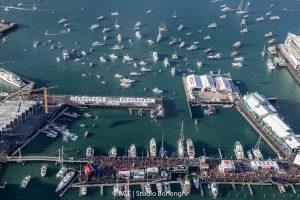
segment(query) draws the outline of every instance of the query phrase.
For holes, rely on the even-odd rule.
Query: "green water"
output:
[[[17,22],[20,26],[17,30],[7,35],[7,43],[0,43],[0,62],[2,66],[36,82],[38,86],[51,86],[56,85],[60,86],[49,93],[65,94],[152,96],[151,89],[157,86],[165,91],[164,95],[169,99],[165,104],[167,117],[156,122],[147,117],[129,117],[129,111],[88,109],[93,116],[98,116],[98,120],[82,118],[68,124],[70,131],[80,135],[76,142],[64,143],[61,137],[52,140],[41,134],[22,151],[23,155],[58,155],[58,149],[63,145],[68,156],[84,156],[86,147],[92,145],[96,150],[96,154],[106,154],[111,146],[118,146],[118,154],[123,155],[132,142],[137,146],[139,155],[145,154],[150,138],[154,137],[159,144],[163,131],[165,135],[165,141],[169,156],[176,151],[176,143],[180,131],[181,121],[184,121],[184,135],[192,139],[195,145],[197,157],[203,155],[202,147],[205,147],[207,155],[218,156],[217,149],[220,145],[224,157],[229,158],[233,157],[233,144],[238,140],[243,144],[245,149],[255,145],[258,135],[235,109],[218,109],[216,116],[204,117],[200,109],[193,110],[200,121],[196,126],[190,118],[180,76],[172,77],[169,70],[164,68],[161,60],[155,65],[150,59],[153,50],[158,51],[160,57],[170,56],[176,51],[180,58],[179,63],[186,69],[186,64],[200,74],[220,69],[224,72],[230,72],[234,80],[241,81],[239,86],[242,92],[257,91],[268,97],[277,97],[278,101],[277,107],[279,112],[297,133],[300,129],[300,119],[298,114],[300,110],[300,89],[286,69],[278,69],[271,73],[265,67],[266,58],[261,58],[260,53],[266,41],[264,34],[272,30],[278,42],[283,42],[288,32],[299,33],[300,3],[295,0],[251,1],[250,12],[247,22],[249,33],[240,35],[240,17],[233,12],[227,14],[227,20],[218,19],[221,14],[219,5],[225,3],[232,8],[238,7],[239,1],[225,1],[213,3],[207,0],[167,0],[163,1],[111,0],[98,1],[94,0],[43,0],[35,2],[38,9],[30,12],[26,8],[32,8],[33,1],[23,1],[23,10],[12,9],[8,12],[0,10],[0,18]],[[2,173],[2,181],[8,181],[6,189],[0,191],[1,199],[60,199],[54,192],[57,182],[55,177],[58,167],[49,162],[49,172],[45,178],[40,178],[40,167],[42,163],[27,163],[24,167],[19,164],[10,164]],[[116,42],[117,33],[122,33],[125,49],[114,54],[122,56],[126,53],[138,60],[143,60],[153,67],[154,71],[144,76],[138,77],[135,86],[129,89],[118,90],[118,81],[112,76],[117,73],[127,75],[136,69],[131,65],[124,65],[120,59],[113,63],[100,64],[98,60],[99,56],[105,54],[107,58],[112,52],[111,48]],[[63,49],[74,49],[76,41],[82,50],[88,51],[93,41],[102,41],[102,27],[109,27],[113,30],[108,33],[109,37],[105,46],[97,49],[85,59],[85,63],[94,62],[95,66],[91,67],[72,61],[57,63],[55,58],[62,55]],[[256,187],[252,199],[294,199],[299,197],[290,191],[283,197],[275,187]],[[246,59],[245,66],[239,69],[231,67],[231,58],[232,44],[240,39],[245,45],[239,50]],[[240,187],[236,192],[229,188],[222,188],[221,199],[250,199],[248,189]],[[172,36],[182,38],[188,46],[194,41],[199,41],[199,50],[190,52],[168,44]],[[159,44],[148,48],[146,41],[150,39],[156,39],[158,27],[164,20],[169,30]],[[65,28],[56,22],[63,17],[67,17],[72,29],[71,33],[45,37],[44,32],[58,33]],[[59,40],[64,43],[64,48],[51,51],[49,45],[34,48],[32,44],[34,39],[45,42],[51,39],[55,45]],[[223,57],[222,61],[209,61],[202,51],[210,46],[217,52],[221,52]],[[255,19],[272,10],[274,15],[280,15],[281,20],[274,22],[267,20],[258,24]],[[133,28],[138,20],[143,22],[141,31],[143,38],[139,42],[135,38]],[[32,180],[26,190],[19,190],[19,183],[27,174],[31,174]],[[118,21],[121,27],[117,32],[113,29],[115,18],[109,14],[117,10],[120,14]],[[78,190],[72,189],[61,199],[78,199]],[[99,189],[89,190],[86,199],[99,199]],[[205,198],[196,192],[185,199],[209,199],[209,191],[205,190]],[[262,150],[265,157],[274,157],[275,155],[266,144],[262,144]],[[19,1],[11,0],[1,0],[0,5],[16,6]],[[112,199],[111,188],[106,188],[102,199]],[[215,21],[219,27],[214,30],[208,30],[207,25]],[[87,28],[96,23],[100,24],[100,29],[92,31]],[[99,73],[108,84],[102,85],[96,77]],[[201,60],[206,64],[200,69],[196,67],[196,60]],[[96,18],[102,14],[107,19],[97,23]],[[84,139],[83,134],[87,130],[92,133],[91,137]],[[213,37],[212,41],[204,41],[203,37],[209,34]],[[178,19],[172,19],[173,9],[177,9]],[[185,30],[178,32],[177,27],[184,23]],[[4,91],[14,91],[9,86],[3,84]],[[128,41],[131,37],[134,46],[129,46]],[[153,12],[149,15],[145,14],[150,8]],[[91,75],[88,77],[80,77],[83,73]],[[79,127],[82,123],[87,124],[86,128]],[[290,11],[280,11],[287,6]],[[163,69],[161,73],[155,74],[158,69]],[[186,32],[192,32],[191,36],[186,36]],[[96,124],[97,128],[92,128],[91,124]],[[272,9],[270,3],[275,5]],[[148,88],[148,93],[143,89]]]

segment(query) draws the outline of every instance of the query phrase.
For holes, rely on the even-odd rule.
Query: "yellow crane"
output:
[[[38,88],[32,90],[31,93],[39,91],[44,91],[44,100],[45,114],[48,114],[48,90],[51,89],[57,88],[59,86],[54,86],[50,87],[46,87]]]

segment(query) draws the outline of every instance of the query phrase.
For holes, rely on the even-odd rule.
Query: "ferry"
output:
[[[89,158],[93,157],[94,155],[94,147],[93,149],[90,145],[86,150],[86,157]]]
[[[219,193],[218,191],[218,187],[216,183],[211,183],[211,187],[210,185],[211,189],[212,195],[214,199],[216,199]]]
[[[244,159],[244,155],[243,148],[239,141],[236,141],[235,145],[234,146],[234,150],[237,160],[242,160]]]
[[[182,123],[180,135],[179,141],[178,139],[177,143],[177,150],[178,156],[179,158],[183,158],[184,156],[184,143],[183,128],[183,121]]]
[[[28,184],[31,179],[31,176],[29,175],[27,176],[23,179],[21,183],[20,188],[24,188],[23,189],[27,187]]]
[[[190,181],[187,176],[186,176],[183,181],[182,184],[182,194],[186,196],[188,196],[191,192],[191,185]]]
[[[114,158],[117,156],[117,149],[114,145],[110,150],[109,153],[109,157]]]
[[[47,169],[47,165],[42,165],[41,169],[41,173],[40,171],[42,177],[45,177],[46,175]]]
[[[2,68],[0,68],[0,79],[1,79],[6,82],[11,84],[16,87],[21,88],[25,86],[26,84],[21,78],[12,72],[10,72]]]
[[[194,159],[195,157],[195,151],[193,142],[189,137],[186,141],[187,151],[187,153],[190,159]]]
[[[137,156],[136,152],[136,148],[134,144],[132,144],[129,149],[128,152],[128,156],[134,158]]]
[[[76,176],[75,175],[77,174],[73,171],[69,171],[67,172],[66,172],[64,176],[62,178],[62,180],[61,180],[56,188],[55,192],[59,192],[66,188],[69,184]]]
[[[266,61],[268,62],[266,63],[268,68],[271,70],[275,70],[275,66],[272,60],[270,58]]]
[[[150,157],[156,157],[157,155],[156,142],[154,138],[151,138],[150,143]]]

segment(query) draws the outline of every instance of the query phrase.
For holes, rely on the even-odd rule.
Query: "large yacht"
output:
[[[243,148],[239,141],[236,141],[235,145],[234,146],[234,150],[236,157],[238,160],[242,160],[244,159],[244,155]]]
[[[156,157],[157,155],[156,142],[154,138],[151,138],[150,143],[150,156],[152,157]]]
[[[74,171],[69,171],[63,176],[62,180],[59,183],[56,189],[56,192],[60,192],[61,191],[68,186],[68,185],[74,178],[76,174]]]
[[[133,158],[136,157],[136,148],[134,144],[132,144],[129,149],[128,152],[128,156]]]
[[[26,84],[21,78],[12,72],[10,72],[2,68],[0,68],[0,79],[4,80],[4,81],[9,83],[19,88],[21,88],[25,86]]]
[[[194,159],[195,157],[195,151],[193,142],[189,137],[186,141],[187,149],[187,153],[190,159]]]

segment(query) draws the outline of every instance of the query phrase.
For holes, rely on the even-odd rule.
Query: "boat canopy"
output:
[[[232,89],[230,84],[227,78],[221,77],[217,77],[216,80],[217,87],[219,91],[232,92]]]

